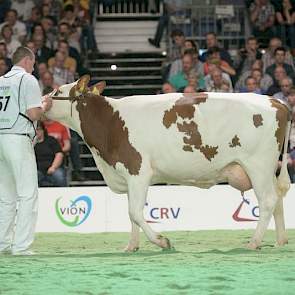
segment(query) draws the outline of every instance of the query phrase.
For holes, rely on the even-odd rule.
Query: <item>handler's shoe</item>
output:
[[[20,251],[12,251],[12,255],[17,256],[29,256],[36,255],[36,253],[30,250],[24,250]]]

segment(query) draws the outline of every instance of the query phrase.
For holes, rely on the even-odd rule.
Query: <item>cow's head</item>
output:
[[[83,96],[87,93],[101,94],[107,84],[103,81],[98,83],[90,87],[87,86],[90,80],[90,75],[85,75],[75,82],[68,84],[63,85],[56,89],[49,95],[53,97],[53,104],[51,110],[46,113],[46,117],[53,120],[58,121],[71,128],[77,131],[79,131],[80,126],[79,121],[79,115],[76,108],[78,100],[83,98]]]

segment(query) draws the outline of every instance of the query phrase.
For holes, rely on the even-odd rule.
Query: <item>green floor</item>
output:
[[[189,232],[174,232],[166,233],[175,247],[175,251],[168,252],[162,251],[148,242],[142,234],[141,239],[141,248],[138,253],[128,254],[122,251],[128,239],[128,234],[120,233],[89,234],[85,235],[73,234],[38,234],[33,248],[39,255],[27,257],[0,256],[0,295],[69,294],[97,295],[118,294],[161,294],[165,295],[174,294],[283,294],[295,294],[295,230],[288,230],[289,244],[281,248],[273,248],[275,235],[271,230],[267,233],[263,247],[258,251],[251,251],[244,248],[253,231],[211,231]]]

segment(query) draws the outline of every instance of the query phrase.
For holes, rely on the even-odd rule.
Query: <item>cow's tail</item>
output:
[[[290,179],[287,167],[288,163],[288,152],[287,154],[288,143],[291,125],[291,121],[288,120],[285,137],[284,142],[284,148],[282,161],[280,173],[277,179],[277,192],[279,197],[284,197],[289,189],[290,187]]]

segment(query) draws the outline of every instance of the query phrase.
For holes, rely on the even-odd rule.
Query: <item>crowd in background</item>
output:
[[[220,45],[216,32],[206,32],[206,48],[199,48],[198,41],[191,38],[186,38],[185,33],[176,28],[171,34],[173,45],[163,66],[163,80],[162,93],[182,92],[187,93],[199,91],[222,92],[251,92],[270,95],[288,102],[295,109],[295,73],[294,69],[295,43],[295,3],[291,0],[274,1],[266,0],[246,1],[253,35],[246,40],[244,48],[240,48],[235,56],[231,56],[227,50]],[[36,67],[33,74],[38,78],[43,95],[48,93],[60,85],[72,82],[87,71],[83,66],[83,56],[88,53],[98,51],[91,21],[93,1],[81,0],[25,0],[0,0],[0,76],[7,72],[11,66],[11,57],[16,48],[22,44],[32,49],[36,55]],[[52,185],[67,186],[65,164],[70,158],[74,169],[73,174],[73,180],[84,180],[83,174],[80,173],[81,167],[77,134],[56,122],[45,121],[39,124],[37,130],[37,143],[35,147],[38,165],[40,186],[45,185]],[[176,1],[166,0],[164,14],[160,19],[155,37],[148,40],[154,47],[159,47],[163,32]],[[295,127],[293,123],[290,141],[290,153],[289,164],[290,172],[294,182],[295,152]],[[51,166],[59,167],[52,172]],[[150,1],[155,6],[159,2]]]

